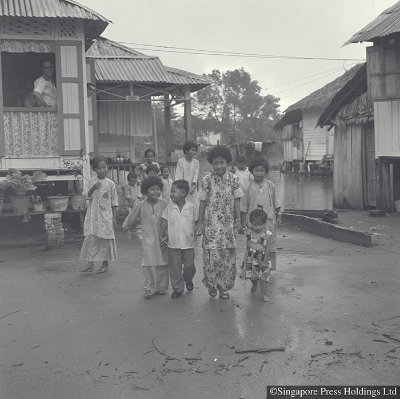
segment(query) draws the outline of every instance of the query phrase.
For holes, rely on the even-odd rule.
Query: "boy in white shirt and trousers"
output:
[[[190,293],[193,289],[193,278],[196,272],[194,260],[195,256],[194,246],[195,224],[198,217],[196,207],[190,202],[186,201],[186,197],[190,191],[189,183],[183,179],[174,181],[171,187],[171,201],[165,209],[162,215],[160,237],[162,245],[168,245],[168,261],[170,269],[170,278],[173,291],[171,297],[176,298],[180,297],[184,291],[184,284]]]

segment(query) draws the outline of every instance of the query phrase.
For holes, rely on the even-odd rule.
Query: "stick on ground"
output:
[[[253,348],[241,349],[237,349],[236,348],[235,353],[265,353],[279,351],[285,351],[286,348],[284,347],[278,347],[276,348]]]
[[[11,312],[0,317],[0,321],[1,320],[20,311],[22,310],[20,309],[17,310],[13,312]]]
[[[157,352],[165,357],[169,360],[181,360],[177,358],[166,354],[159,350],[156,345],[155,342],[156,339],[159,339],[156,337],[154,337],[152,341],[152,344],[154,348]]]

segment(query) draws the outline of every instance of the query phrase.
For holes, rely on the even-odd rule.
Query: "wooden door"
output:
[[[370,123],[364,127],[363,136],[363,153],[364,157],[363,174],[363,185],[364,207],[376,207],[377,180],[376,162],[375,155],[375,141],[374,124]]]
[[[5,146],[4,123],[3,110],[3,101],[2,74],[1,51],[0,53],[0,157],[6,155]]]

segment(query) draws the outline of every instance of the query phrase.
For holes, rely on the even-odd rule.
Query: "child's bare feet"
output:
[[[160,290],[155,293],[158,295],[165,295],[166,293],[166,291],[164,290]]]
[[[97,273],[103,273],[108,271],[108,266],[109,268],[108,262],[104,261],[101,266],[98,270]]]
[[[256,293],[258,285],[258,281],[256,280],[251,280],[252,285],[251,290],[251,294],[254,295]]]
[[[268,295],[267,294],[267,282],[265,281],[260,281],[261,296],[263,301],[266,302],[270,302],[270,299]]]
[[[269,297],[265,295],[263,295],[262,298],[263,301],[266,302],[270,302],[271,301],[270,297]]]
[[[171,296],[171,298],[177,298],[183,295],[181,294],[184,293],[180,290],[174,290]]]
[[[80,272],[93,272],[94,266],[94,262],[88,262],[86,265],[80,268]]]

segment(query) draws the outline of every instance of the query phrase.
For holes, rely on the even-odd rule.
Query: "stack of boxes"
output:
[[[64,244],[64,230],[63,225],[61,219],[61,213],[49,213],[45,214],[45,227],[47,235],[47,249],[62,247]]]

